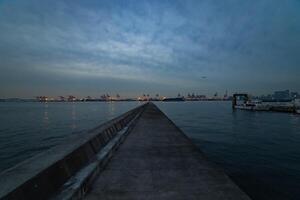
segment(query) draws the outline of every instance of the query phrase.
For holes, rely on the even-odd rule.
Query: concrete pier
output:
[[[56,147],[23,162],[5,171],[0,174],[0,199],[11,200],[44,199],[66,200],[73,199],[86,199],[90,200],[101,199],[123,200],[142,199],[171,199],[238,200],[249,200],[250,198],[234,184],[221,168],[210,162],[179,128],[152,103],[147,103],[132,110],[89,131],[83,135],[73,138],[67,143]]]
[[[141,115],[135,126],[125,141],[120,147],[106,167],[91,187],[85,198],[86,200],[107,199],[119,200],[146,199],[182,199],[227,200],[249,200],[250,198],[235,185],[222,169],[207,160],[205,156],[200,152],[184,134],[181,130],[176,127],[154,104],[149,103],[145,110]]]

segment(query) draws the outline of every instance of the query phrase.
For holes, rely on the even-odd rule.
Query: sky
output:
[[[215,93],[224,94],[227,89],[229,93],[246,92],[259,95],[286,89],[300,92],[300,0],[294,0],[194,0],[153,0],[149,1],[141,0],[81,0],[0,0],[0,98],[17,97],[29,98],[39,95],[53,96],[64,95],[75,95],[83,97],[89,95],[97,97],[105,93],[113,95],[117,93],[124,97],[137,96],[145,93],[152,95],[158,93],[165,96],[192,93],[211,95]]]

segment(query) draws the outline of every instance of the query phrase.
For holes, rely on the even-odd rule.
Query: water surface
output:
[[[67,138],[73,134],[84,134],[84,132],[101,124],[135,107],[141,103],[137,102],[62,102],[41,103],[39,102],[30,102],[18,103],[8,102],[6,103],[0,103],[0,172],[5,169],[10,167],[20,162],[41,152],[57,145],[63,142],[68,142]]]
[[[282,113],[239,111],[232,111],[230,102],[155,102],[192,140],[207,156],[211,160],[223,167],[236,183],[254,199],[263,200],[269,200],[300,199],[300,115]],[[73,103],[0,103],[0,172],[28,158],[64,142],[69,142],[68,137],[75,134],[84,134],[84,132],[141,104],[137,102],[79,102]]]

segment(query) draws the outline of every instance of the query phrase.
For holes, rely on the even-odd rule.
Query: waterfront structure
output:
[[[185,96],[185,100],[190,101],[195,101],[208,100],[208,99],[205,95],[201,95],[197,94],[195,95],[193,92],[192,94],[188,93],[187,96],[186,98]]]
[[[39,96],[35,98],[37,99],[37,100],[41,102],[47,102],[49,100],[47,96]]]
[[[68,97],[68,101],[72,102],[75,101],[76,101],[76,97],[72,95],[69,95]]]
[[[235,109],[237,105],[238,98],[241,98],[241,96],[245,105],[249,99],[249,95],[245,93],[235,93],[233,96],[232,104],[232,108]]]
[[[248,94],[241,94],[237,93],[233,95],[232,106],[233,109],[237,109],[255,111],[270,111],[281,112],[294,113],[299,114],[300,112],[300,108],[297,104],[298,100],[296,98],[292,103],[291,101],[285,102],[274,102],[276,103],[268,102],[264,102],[260,100],[252,100],[250,99]],[[241,104],[237,104],[238,98],[242,96],[243,103]]]
[[[59,101],[65,102],[63,101],[65,101],[65,97],[63,96],[59,96]]]
[[[291,91],[290,96],[292,99],[296,99],[300,98],[300,94],[299,96],[298,92],[292,92]]]
[[[290,92],[289,90],[286,90],[282,91],[275,91],[273,97],[275,98],[273,99],[280,100],[286,100],[290,99]]]

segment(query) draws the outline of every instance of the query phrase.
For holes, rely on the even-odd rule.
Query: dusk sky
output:
[[[147,1],[113,0],[78,1],[0,0],[0,98],[15,97],[31,98],[37,95],[55,96],[72,94],[83,97],[89,95],[98,97],[104,93],[114,94],[118,93],[122,96],[136,96],[144,93],[153,95],[157,93],[169,96],[194,92],[200,94],[213,95],[216,91],[223,95],[227,89],[230,93],[241,91],[257,94],[270,93],[275,90],[289,89],[300,92],[300,0],[213,0],[177,1],[151,0]]]

